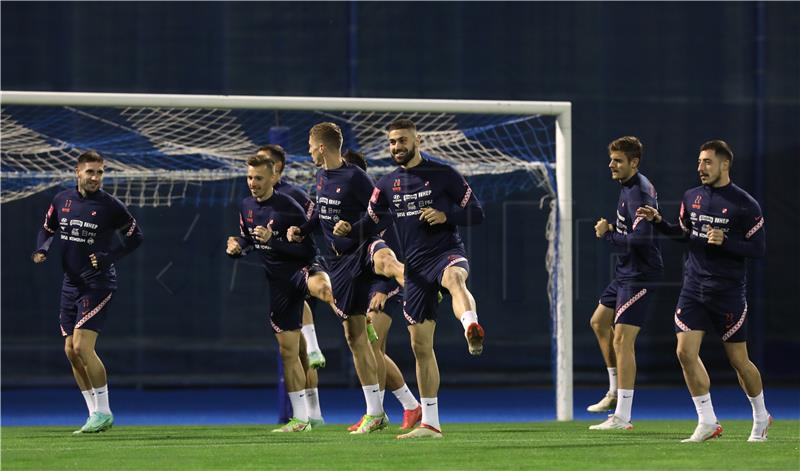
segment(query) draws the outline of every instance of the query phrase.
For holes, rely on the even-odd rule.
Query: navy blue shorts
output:
[[[744,290],[737,288],[732,290],[716,293],[695,293],[686,290],[682,290],[679,297],[674,316],[675,329],[676,333],[698,330],[707,332],[713,329],[720,335],[722,340],[726,342],[741,342],[747,340],[747,303]]]
[[[615,310],[614,320],[614,324],[624,324],[642,327],[647,318],[648,310],[648,305],[654,293],[653,285],[646,282],[626,281],[619,281],[615,279],[606,287],[599,300],[599,304]]]
[[[73,330],[77,328],[92,330],[99,333],[102,328],[114,290],[80,287],[70,282],[65,278],[62,284],[59,318],[61,333],[63,337],[73,335]]]
[[[458,266],[464,268],[469,274],[469,263],[463,251],[458,248],[444,253],[430,262],[424,269],[415,269],[406,264],[403,314],[409,324],[421,323],[427,320],[437,320],[438,294],[441,287],[441,282],[445,269],[451,266]]]
[[[325,270],[330,276],[335,303],[338,309],[337,316],[343,320],[353,315],[365,315],[369,305],[371,287],[377,275],[374,274],[372,262],[372,254],[386,245],[381,239],[374,239],[361,245],[353,252],[335,257],[327,257],[323,259]]]
[[[308,293],[307,281],[309,277],[323,269],[316,263],[296,271],[290,278],[269,277],[269,282],[271,306],[270,304],[269,322],[273,332],[278,333],[285,331],[299,330],[302,326],[303,305]]]

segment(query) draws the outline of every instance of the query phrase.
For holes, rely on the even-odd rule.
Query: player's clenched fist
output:
[[[290,242],[302,242],[304,238],[301,234],[301,229],[297,226],[292,226],[287,229],[287,240]]]
[[[237,255],[241,254],[241,247],[238,242],[238,240],[232,236],[227,239],[227,244],[226,253],[229,255]]]
[[[725,236],[723,230],[717,228],[713,228],[707,231],[708,239],[708,244],[717,245],[722,245]]]
[[[441,211],[435,209],[431,207],[426,207],[421,210],[420,217],[419,219],[426,222],[430,225],[442,224],[446,222],[447,218],[445,213]]]
[[[335,225],[333,230],[333,234],[337,236],[342,237],[347,235],[351,232],[352,228],[351,224],[348,222],[343,220],[339,220]]]
[[[32,260],[33,262],[38,264],[44,262],[46,259],[46,255],[42,253],[38,252],[32,255]]]
[[[600,238],[604,236],[606,232],[613,230],[613,226],[604,218],[600,218],[597,222],[594,228],[596,233],[596,238]]]

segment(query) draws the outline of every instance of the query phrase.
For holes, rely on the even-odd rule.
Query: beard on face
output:
[[[394,161],[397,165],[404,166],[413,159],[416,154],[416,144],[406,149],[405,156],[399,158],[397,153],[392,153],[392,157]]]

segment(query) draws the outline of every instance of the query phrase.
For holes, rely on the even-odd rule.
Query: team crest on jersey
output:
[[[425,181],[424,186],[426,186],[426,187],[430,185],[430,182],[429,181]]]
[[[246,219],[248,223],[253,223],[253,209],[249,210],[248,211]]]
[[[71,200],[69,199],[67,199],[65,203],[63,209],[62,207],[62,212],[67,213],[71,211]]]
[[[722,210],[722,214],[726,214],[728,210],[727,208],[723,208]]]
[[[401,181],[399,178],[394,180],[392,189],[394,193],[395,192],[400,192],[401,190]]]
[[[700,209],[701,207],[702,195],[697,195],[692,205],[692,208],[696,209]]]
[[[91,211],[90,215],[92,216],[96,216],[97,212],[98,211],[94,210],[92,211]]]
[[[335,193],[339,193],[341,192],[341,188],[339,187],[337,187],[335,191],[337,192]]]

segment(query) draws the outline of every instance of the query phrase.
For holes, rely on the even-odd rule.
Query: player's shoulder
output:
[[[642,173],[638,173],[638,178],[636,186],[639,197],[643,200],[653,200],[657,199],[657,192],[654,184]]]
[[[748,192],[737,185],[731,182],[731,189],[732,191],[740,201],[743,206],[748,206],[753,207],[760,208],[760,206],[756,199]]]
[[[380,187],[385,186],[391,186],[392,182],[400,177],[403,170],[399,167],[380,177],[376,182],[376,186]]]
[[[257,203],[256,202],[255,198],[251,195],[244,197],[240,202],[240,208],[245,209],[245,208],[249,208],[255,205]]]
[[[77,196],[76,193],[75,189],[65,189],[55,194],[53,198],[53,201],[59,201],[71,198]]]
[[[684,193],[683,198],[684,200],[693,198],[697,195],[705,192],[704,185],[700,185],[698,186],[687,189]]]
[[[124,210],[127,210],[127,207],[119,198],[112,194],[107,192],[100,188],[97,192],[96,200],[100,201],[101,203],[111,205]]]

